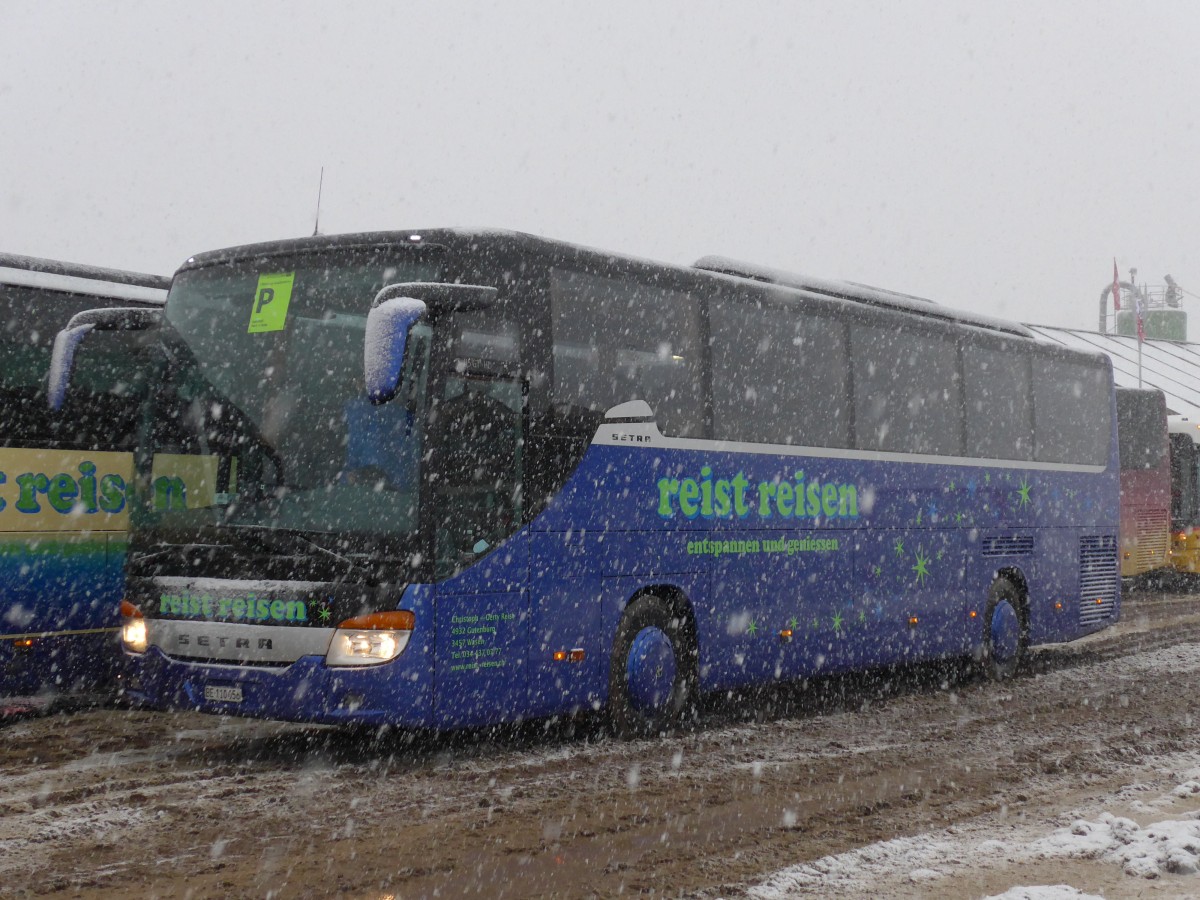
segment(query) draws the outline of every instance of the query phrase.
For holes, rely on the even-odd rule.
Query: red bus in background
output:
[[[1172,468],[1168,445],[1167,415],[1164,395],[1160,391],[1118,388],[1116,394],[1120,465],[1120,511],[1121,577],[1129,578],[1165,567],[1173,561],[1169,552],[1172,504]]]

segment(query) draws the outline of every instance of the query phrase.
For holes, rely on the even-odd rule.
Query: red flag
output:
[[[1121,307],[1120,300],[1120,294],[1119,277],[1116,260],[1114,256],[1113,273],[1113,295],[1114,311],[1120,311]]]
[[[1144,302],[1140,294],[1136,295],[1135,304],[1137,328],[1137,335],[1139,343],[1145,342],[1144,317]]]

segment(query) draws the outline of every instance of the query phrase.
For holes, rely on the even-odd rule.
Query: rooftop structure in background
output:
[[[1140,307],[1143,323],[1144,338],[1182,342],[1187,340],[1187,314],[1182,308],[1184,291],[1170,274],[1164,275],[1164,284],[1154,285],[1137,282],[1137,268],[1131,268],[1128,281],[1119,280],[1114,262],[1114,278],[1101,292],[1099,304],[1099,330],[1101,334],[1115,334],[1133,337],[1138,335],[1138,312]]]
[[[1173,414],[1200,411],[1200,344],[1152,338],[1147,326],[1147,338],[1142,345],[1142,387],[1161,390],[1166,398],[1168,411]],[[1072,349],[1103,352],[1112,359],[1114,379],[1118,387],[1138,388],[1138,341],[1135,330],[1132,335],[1092,332],[1086,330],[1027,325],[1038,339],[1063,345]]]

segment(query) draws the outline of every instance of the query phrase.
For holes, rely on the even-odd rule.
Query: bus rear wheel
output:
[[[627,739],[662,735],[680,726],[691,708],[696,684],[696,656],[693,641],[685,621],[659,597],[645,596],[631,603],[622,617],[611,656],[608,709],[611,728],[617,737]]]
[[[992,681],[1007,681],[1015,675],[1024,659],[1028,641],[1027,629],[1024,618],[1021,592],[1008,578],[999,578],[993,584],[989,592],[985,616],[981,660],[981,668],[984,675]]]

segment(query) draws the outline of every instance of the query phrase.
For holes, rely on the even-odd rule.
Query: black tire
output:
[[[1019,670],[1025,659],[1028,643],[1028,623],[1023,594],[1011,580],[1002,577],[997,579],[990,588],[983,623],[983,637],[980,656],[980,672],[989,680],[1000,682],[1013,678]],[[995,637],[998,633],[1011,636],[998,646]],[[1015,626],[1016,632],[1015,643],[1011,637],[1012,631]]]
[[[658,736],[674,731],[682,725],[692,712],[697,681],[697,665],[695,643],[689,624],[673,612],[665,602],[655,596],[643,596],[629,605],[623,615],[615,638],[610,664],[608,715],[610,726],[615,736],[622,739]],[[647,647],[666,664],[674,663],[674,673],[666,681],[653,677],[662,670],[662,665],[649,661],[648,677],[631,684],[630,671],[639,669],[639,660],[652,660],[639,652]]]

